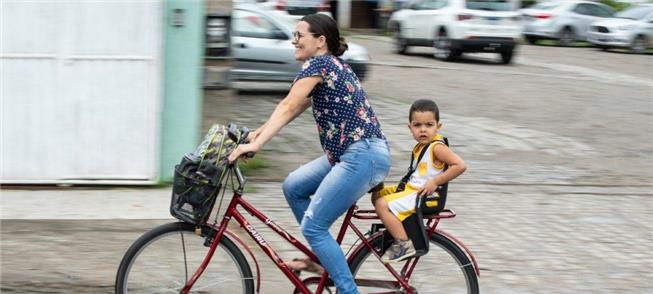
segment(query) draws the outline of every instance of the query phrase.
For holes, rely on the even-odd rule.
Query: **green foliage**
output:
[[[599,0],[598,2],[606,5],[612,8],[617,12],[625,9],[629,7],[630,5],[629,3],[621,2],[614,0]]]
[[[270,166],[269,161],[268,161],[264,158],[260,152],[258,152],[255,157],[250,159],[245,162],[244,160],[240,160],[238,161],[241,171],[245,174],[250,174],[256,172],[257,170],[261,170]]]

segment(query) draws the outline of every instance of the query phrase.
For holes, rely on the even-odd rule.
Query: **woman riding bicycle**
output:
[[[250,143],[238,146],[228,158],[232,162],[245,153],[257,151],[287,124],[312,105],[321,144],[325,154],[291,172],[283,183],[283,191],[306,239],[333,281],[340,293],[359,293],[341,249],[329,232],[329,227],[361,197],[369,190],[384,180],[390,169],[390,156],[389,149],[378,120],[358,79],[349,66],[340,57],[348,47],[340,34],[337,24],[332,18],[323,14],[312,14],[303,17],[296,27],[293,37],[296,60],[304,62],[288,94],[278,105],[268,120],[249,136]]]

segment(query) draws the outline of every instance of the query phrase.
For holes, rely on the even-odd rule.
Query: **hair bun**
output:
[[[338,52],[334,52],[336,56],[341,56],[347,49],[348,51],[348,45],[343,37],[340,37],[339,41],[339,45],[337,51]]]

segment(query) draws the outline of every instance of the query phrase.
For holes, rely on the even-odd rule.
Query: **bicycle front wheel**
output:
[[[195,234],[195,226],[187,223],[175,222],[156,227],[139,238],[127,251],[118,269],[115,288],[116,293],[178,293],[201,265],[208,252],[209,247],[204,246],[205,238]],[[223,236],[207,268],[191,289],[190,293],[254,293],[254,285],[251,270],[243,254],[231,240]],[[202,230],[206,233],[210,230],[206,227]]]
[[[464,293],[475,294],[479,293],[478,280],[472,263],[461,248],[443,235],[435,233],[431,236],[429,253],[420,257],[415,267],[411,273],[401,273],[404,266],[413,259],[398,263],[391,263],[392,267],[406,280],[415,293]],[[364,247],[351,259],[350,268],[357,282],[359,289],[362,293],[394,291],[396,293],[404,293],[403,289],[399,286],[394,277],[372,253],[368,247]],[[371,242],[376,251],[380,250],[383,243],[383,233],[374,238]]]

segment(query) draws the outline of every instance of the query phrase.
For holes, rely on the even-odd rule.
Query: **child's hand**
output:
[[[420,190],[419,189],[418,196],[422,197],[423,196],[427,196],[433,194],[436,190],[438,186],[438,184],[437,182],[433,180],[429,180]]]

